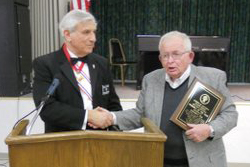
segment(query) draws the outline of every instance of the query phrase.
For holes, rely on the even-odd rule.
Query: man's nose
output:
[[[171,56],[173,55],[169,55],[167,62],[173,62],[174,60],[175,59]]]
[[[96,34],[95,33],[91,33],[90,39],[92,42],[96,42]]]

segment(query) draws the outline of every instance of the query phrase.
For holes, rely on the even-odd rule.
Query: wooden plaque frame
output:
[[[194,124],[204,124],[208,123],[213,119],[214,119],[220,110],[225,100],[225,97],[220,93],[212,87],[203,83],[196,78],[195,78],[187,92],[178,106],[176,110],[171,117],[170,120],[185,130],[189,129],[188,128],[187,123]]]

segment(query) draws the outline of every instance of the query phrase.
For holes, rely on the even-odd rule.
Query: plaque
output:
[[[170,120],[185,130],[189,129],[188,128],[187,123],[194,124],[204,124],[208,123],[212,120],[213,120],[220,110],[225,100],[225,97],[220,93],[216,90],[210,86],[203,83],[196,78],[195,78],[187,92],[178,106],[176,110],[171,117]]]

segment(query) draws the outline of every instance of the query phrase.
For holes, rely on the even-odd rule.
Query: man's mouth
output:
[[[170,72],[171,71],[175,70],[175,67],[170,67],[168,68]]]

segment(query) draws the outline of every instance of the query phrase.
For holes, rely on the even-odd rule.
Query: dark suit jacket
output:
[[[37,58],[33,61],[33,66],[35,74],[34,80],[33,91],[33,98],[37,107],[45,95],[47,90],[52,82],[54,78],[59,78],[60,84],[57,88],[53,96],[48,100],[46,104],[43,108],[40,115],[42,119],[45,123],[45,132],[66,131],[73,130],[77,130],[81,129],[83,124],[85,113],[84,107],[83,100],[80,93],[77,82],[70,64],[66,58],[64,53],[62,49],[57,51]],[[100,106],[109,110],[116,111],[122,109],[119,99],[114,89],[113,83],[107,60],[100,56],[92,53],[88,55],[88,65],[90,73],[91,82],[92,88],[93,108]]]

